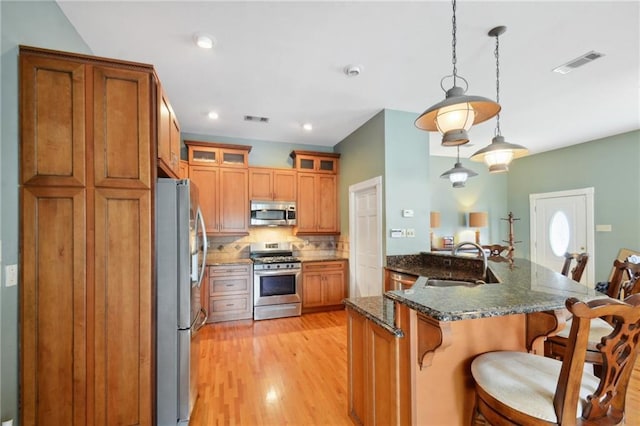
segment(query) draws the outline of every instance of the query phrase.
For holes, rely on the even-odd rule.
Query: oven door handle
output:
[[[255,271],[254,269],[254,275],[259,276],[266,276],[285,275],[297,274],[302,270],[299,268],[290,268],[288,269],[266,270],[261,270]]]

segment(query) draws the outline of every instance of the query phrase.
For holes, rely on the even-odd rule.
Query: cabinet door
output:
[[[297,181],[298,185],[297,196],[297,231],[300,233],[316,231],[316,208],[315,203],[316,181],[316,175],[309,173],[298,173],[298,177]]]
[[[22,418],[20,423],[27,426],[46,424],[73,425],[78,426],[86,424],[87,398],[86,375],[87,355],[86,249],[85,190],[81,188],[33,188],[22,188],[21,270],[20,313],[20,394]]]
[[[303,289],[302,306],[305,308],[323,305],[322,274],[318,273],[303,273]]]
[[[323,279],[323,291],[324,289],[323,300],[324,304],[329,305],[340,305],[345,297],[345,289],[344,270],[338,270],[325,272]]]
[[[317,232],[337,232],[339,228],[338,226],[337,203],[337,188],[335,175],[317,175],[316,201],[317,221]]]
[[[189,166],[189,178],[195,184],[198,189],[199,204],[203,215],[207,233],[214,233],[217,231],[219,222],[218,217],[217,187],[219,170],[213,167]]]
[[[181,179],[188,179],[189,177],[189,165],[187,161],[181,160],[180,159],[179,166],[179,170],[178,177]]]
[[[296,201],[296,172],[292,170],[283,170],[273,169],[273,199],[279,201]]]
[[[159,164],[157,165],[166,171],[172,169],[171,162],[172,153],[171,146],[171,108],[167,99],[160,85],[158,85],[158,128],[157,155]]]
[[[348,308],[347,310],[348,344],[348,408],[350,417],[354,420],[356,424],[365,425],[370,424],[366,409],[366,405],[368,401],[369,390],[367,379],[367,365],[368,361],[367,352],[367,321],[365,317]]]
[[[21,54],[20,59],[21,96],[20,100],[21,140],[21,183],[26,184],[69,186],[84,186],[86,181],[85,166],[85,66],[77,62]]]
[[[151,279],[153,263],[151,237],[151,194],[148,190],[114,189],[95,189],[95,251],[93,259],[94,288],[90,289],[88,298],[94,300],[93,316],[95,325],[93,329],[93,363],[94,391],[95,412],[93,421],[97,424],[151,424],[153,416],[153,347],[152,343],[153,329],[152,310],[153,292]]]
[[[219,217],[219,225],[218,232],[230,234],[239,234],[248,233],[249,219],[248,184],[248,169],[226,168],[221,167],[219,171],[220,175],[219,188],[220,192],[219,205],[220,210]]]
[[[250,200],[273,200],[273,174],[270,169],[254,168],[249,169],[249,180],[250,194],[249,196]]]
[[[177,176],[179,176],[180,170],[180,149],[181,143],[180,130],[180,126],[178,122],[174,112],[170,106],[171,115],[170,126],[170,139],[171,165],[172,169]]]
[[[93,73],[93,99],[94,167],[95,185],[104,187],[151,188],[150,150],[151,134],[151,98],[150,94],[151,78],[149,73],[125,69],[95,66]]]

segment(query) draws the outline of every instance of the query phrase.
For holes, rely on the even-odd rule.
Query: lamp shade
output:
[[[465,186],[466,180],[470,177],[478,176],[477,174],[471,170],[463,167],[460,162],[456,162],[453,168],[448,170],[439,176],[442,178],[448,178],[452,184],[453,188],[460,188]]]
[[[430,226],[432,229],[437,228],[439,228],[441,223],[440,220],[440,212],[436,211],[431,211],[430,214]]]
[[[489,168],[489,173],[496,173],[507,172],[510,162],[514,159],[527,155],[528,150],[523,146],[506,142],[503,136],[498,135],[493,138],[491,144],[473,154],[470,159],[473,161],[484,161]]]
[[[485,212],[470,212],[469,215],[469,227],[476,228],[486,227],[488,224],[488,214]]]

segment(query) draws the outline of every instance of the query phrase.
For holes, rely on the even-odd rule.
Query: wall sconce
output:
[[[430,214],[430,226],[431,230],[430,235],[430,242],[432,251],[435,247],[434,244],[434,240],[433,229],[441,227],[440,226],[440,212],[436,211],[431,211]]]
[[[488,214],[485,212],[469,212],[469,219],[468,224],[470,228],[476,228],[475,235],[475,240],[476,244],[480,244],[480,232],[479,228],[482,228],[488,226]]]

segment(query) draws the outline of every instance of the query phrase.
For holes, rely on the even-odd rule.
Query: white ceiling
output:
[[[451,73],[451,3],[447,1],[332,2],[156,1],[58,1],[59,6],[95,55],[154,64],[178,117],[183,132],[284,142],[334,146],[383,108],[419,113],[445,97],[439,83],[442,77]],[[525,145],[533,154],[640,128],[640,1],[487,1],[460,0],[457,5],[457,73],[469,81],[469,94],[495,98],[495,39],[486,34],[494,26],[507,25],[507,31],[500,39],[500,70],[501,130],[508,142]],[[493,119],[470,129],[471,147],[461,146],[461,157],[467,157],[490,142],[496,125]],[[594,49],[606,55],[566,75],[552,73],[552,69]],[[213,50],[196,48],[192,37],[197,31],[212,34],[217,42]],[[455,149],[440,147],[440,134],[431,133],[431,155],[455,156]],[[362,73],[357,77],[347,77],[342,70],[349,64],[361,65]],[[266,116],[271,120],[266,124],[243,121],[244,115]],[[313,123],[313,132],[302,131],[301,124],[307,122]],[[209,120],[207,114],[211,109],[219,113],[219,120]]]

